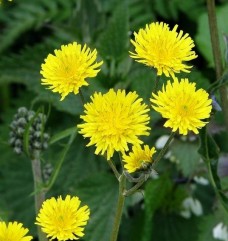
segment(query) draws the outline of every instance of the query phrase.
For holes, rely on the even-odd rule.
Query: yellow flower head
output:
[[[33,237],[31,236],[25,236],[28,232],[29,231],[27,228],[23,228],[23,224],[22,223],[14,222],[9,222],[8,225],[4,222],[2,220],[0,223],[0,241],[28,241],[32,240]]]
[[[89,137],[91,142],[86,146],[96,145],[95,155],[101,153],[102,155],[107,151],[107,161],[113,156],[114,151],[118,151],[123,152],[128,150],[128,143],[137,144],[143,143],[137,136],[145,135],[149,135],[150,128],[146,126],[149,122],[150,118],[148,114],[149,110],[146,104],[142,104],[142,99],[134,92],[130,92],[126,94],[125,90],[118,90],[116,93],[112,88],[109,92],[103,95],[100,93],[95,93],[91,98],[92,102],[88,103],[84,105],[85,111],[85,115],[79,116],[86,122],[77,126],[81,129],[79,133],[83,134],[84,137]]]
[[[196,58],[197,56],[192,49],[194,47],[194,43],[187,33],[183,35],[183,31],[177,32],[178,25],[174,26],[173,30],[169,30],[169,25],[162,22],[158,22],[147,25],[145,29],[140,29],[138,33],[134,32],[135,40],[131,40],[131,42],[135,48],[135,53],[130,52],[132,58],[134,58],[139,62],[157,69],[157,75],[162,75],[163,72],[168,78],[171,75],[174,79],[175,73],[180,73],[180,71],[189,72],[189,69],[193,66],[189,66],[183,63],[183,62],[191,60]]]
[[[196,134],[198,134],[198,129],[201,128],[208,123],[201,120],[204,119],[209,118],[212,107],[212,101],[209,97],[208,93],[204,90],[199,88],[196,92],[195,83],[190,83],[188,79],[181,79],[180,83],[176,78],[172,84],[169,80],[165,88],[163,85],[162,91],[159,91],[157,95],[152,93],[153,98],[149,100],[151,100],[152,106],[156,111],[161,113],[162,117],[168,119],[163,126],[172,128],[173,133],[178,129],[180,134],[187,135],[188,131],[192,131]]]
[[[97,55],[96,49],[91,52],[90,48],[85,45],[83,47],[75,42],[66,45],[62,45],[60,50],[54,50],[55,55],[49,54],[41,66],[41,74],[45,77],[41,80],[43,85],[47,85],[53,92],[57,92],[61,94],[61,101],[71,92],[78,94],[80,86],[87,86],[88,84],[85,79],[91,77],[95,77],[100,70],[99,68],[103,62],[95,63]]]
[[[153,162],[152,157],[153,155],[156,151],[154,147],[150,149],[148,145],[144,145],[143,148],[139,145],[135,145],[134,147],[133,145],[132,151],[128,155],[124,154],[123,157],[123,162],[125,162],[124,167],[129,173],[132,173],[138,170],[140,170],[147,169],[148,165],[149,165]]]
[[[90,213],[88,206],[79,207],[81,202],[78,197],[70,197],[70,195],[67,195],[64,201],[61,196],[57,198],[57,200],[53,197],[45,201],[44,202],[40,211],[36,219],[36,224],[40,226],[43,232],[47,234],[47,237],[51,238],[51,240],[56,238],[60,241],[72,240],[76,240],[84,236],[84,227],[87,223]]]

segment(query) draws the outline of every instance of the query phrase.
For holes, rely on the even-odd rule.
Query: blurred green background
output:
[[[86,43],[91,48],[97,48],[99,60],[105,61],[97,77],[89,80],[89,86],[81,88],[87,102],[94,91],[106,92],[110,88],[124,88],[128,91],[135,90],[148,105],[154,83],[155,71],[132,60],[129,56],[129,51],[133,49],[130,42],[134,32],[154,21],[162,21],[168,23],[171,29],[178,23],[178,31],[182,30],[194,39],[198,58],[191,62],[193,68],[191,74],[180,74],[179,77],[186,77],[197,83],[197,87],[207,89],[215,79],[215,75],[208,24],[206,2],[202,0],[75,0],[15,0],[11,2],[3,1],[0,7],[0,154],[0,217],[4,220],[23,222],[35,236],[35,214],[33,200],[33,184],[30,160],[24,155],[17,156],[8,145],[9,125],[18,108],[23,106],[36,111],[40,106],[44,106],[46,113],[51,109],[45,131],[52,135],[76,125],[80,122],[79,115],[84,111],[79,96],[70,95],[60,103],[60,95],[55,94],[41,86],[40,67],[47,55],[62,45],[75,41],[82,44]],[[199,138],[191,135],[186,138],[177,137],[170,147],[169,155],[160,162],[157,170],[158,178],[151,178],[144,187],[144,191],[127,198],[118,241],[209,241],[216,240],[213,236],[213,229],[219,222],[228,225],[228,217],[218,201],[208,179],[207,170],[197,151],[199,147]],[[94,155],[94,147],[86,147],[87,141],[78,134],[68,153],[56,182],[46,197],[70,194],[79,196],[84,204],[88,204],[91,209],[91,217],[82,240],[89,241],[108,241],[112,225],[118,191],[118,184],[104,158]],[[209,125],[209,130],[213,135],[220,149],[219,173],[223,189],[227,190],[228,186],[227,134],[224,129],[222,113],[217,113]],[[43,169],[55,166],[61,156],[63,147],[68,142],[67,138],[52,145],[42,155]],[[222,34],[228,34],[228,1],[216,1],[220,37],[223,57],[225,53],[225,45]],[[151,135],[143,140],[151,146],[155,144],[158,138],[170,132],[162,126],[164,122],[158,114],[151,111]],[[197,211],[183,205],[185,199],[192,197],[200,203]],[[189,213],[187,218],[180,214],[184,210]],[[118,154],[113,159],[119,167]],[[161,83],[167,82],[166,78],[162,77]],[[203,183],[199,181],[199,177],[205,178]]]

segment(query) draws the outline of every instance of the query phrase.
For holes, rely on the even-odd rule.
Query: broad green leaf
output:
[[[196,38],[195,38],[197,46],[198,46],[199,50],[204,57],[207,61],[210,67],[214,67],[214,62],[213,58],[211,42],[209,27],[208,18],[207,12],[205,11],[198,19],[198,26]],[[222,54],[225,53],[225,45],[223,39],[223,34],[228,34],[227,16],[228,8],[228,4],[223,4],[225,5],[216,8],[216,14],[218,26],[218,31],[220,43],[221,51]]]
[[[201,218],[200,222],[199,223],[199,236],[197,240],[196,241],[214,241],[218,240],[213,237],[213,232],[212,232],[214,227],[219,223],[219,221],[216,217],[215,219],[215,215],[208,215],[206,216]]]
[[[187,219],[186,219],[178,215],[172,214],[167,215],[161,212],[157,212],[155,217],[154,220],[153,230],[153,234],[151,237],[150,241],[193,241],[197,240],[198,234],[199,234],[198,230],[199,230],[198,226],[199,218],[191,217],[193,218]]]
[[[177,18],[178,11],[178,6],[175,0],[168,1],[164,0],[157,0],[153,1],[153,7],[154,7],[156,12],[164,18],[172,19],[176,20]]]
[[[35,217],[34,196],[30,195],[33,191],[33,179],[32,175],[31,162],[23,155],[19,156],[13,153],[9,147],[4,147],[4,152],[1,146],[0,150],[2,154],[1,157],[2,162],[0,168],[1,183],[0,187],[0,191],[1,201],[6,205],[2,206],[5,209],[0,211],[6,213],[7,213],[7,220],[16,220],[22,222],[24,226],[29,228],[30,232],[32,235],[36,233],[36,228],[34,224]]]
[[[170,150],[175,157],[179,162],[178,165],[178,169],[180,169],[182,171],[183,175],[187,177],[194,173],[197,169],[198,163],[199,165],[200,156],[197,151],[198,150],[198,146],[196,144],[185,141],[187,142],[185,142],[177,140],[175,140],[170,147]]]
[[[166,175],[162,176],[157,179],[147,182],[145,189],[145,216],[143,229],[142,236],[142,241],[150,241],[151,239],[152,231],[153,227],[152,222],[154,215],[155,211],[161,206],[167,193],[169,193],[172,186],[172,185],[170,181]]]
[[[78,196],[82,200],[83,204],[87,204],[91,211],[91,217],[85,231],[86,234],[84,239],[87,241],[95,241],[93,240],[105,241],[109,240],[111,231],[113,226],[114,218],[116,207],[118,192],[118,183],[113,174],[103,173],[104,172],[99,172],[90,176],[74,187],[74,194]]]
[[[122,56],[126,55],[128,46],[129,44],[129,39],[128,34],[129,28],[128,23],[129,19],[128,12],[128,6],[125,0],[124,0],[120,2],[119,1],[114,11],[112,16],[105,29],[100,36],[98,49],[103,58],[110,59],[121,60]]]
[[[130,87],[132,91],[136,91],[144,100],[145,102],[149,104],[150,102],[149,100],[152,96],[152,92],[154,88],[155,83],[156,75],[155,71],[151,68],[150,68],[143,66],[139,66],[142,64],[138,63],[136,63],[132,66],[134,67],[130,72],[128,78],[130,82]]]
[[[175,3],[177,8],[182,12],[187,15],[189,19],[193,20],[195,22],[198,18],[201,13],[205,12],[205,2],[204,0],[190,1],[174,0]],[[186,23],[180,22],[180,27],[182,24],[186,24]]]

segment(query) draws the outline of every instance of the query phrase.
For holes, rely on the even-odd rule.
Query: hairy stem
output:
[[[114,220],[114,223],[110,239],[110,241],[117,241],[118,234],[121,221],[123,210],[125,198],[124,194],[126,183],[126,178],[124,174],[122,174],[119,179],[119,193],[117,205],[116,212]]]
[[[217,80],[221,78],[223,73],[223,69],[222,58],[219,41],[219,37],[218,32],[216,15],[215,2],[214,0],[207,0],[207,4],[208,14],[209,24],[211,39],[213,54],[215,65],[216,74],[216,78]],[[228,99],[227,88],[223,86],[222,85],[219,89],[220,96],[221,100],[221,104],[224,115],[225,123],[227,131],[228,129]]]
[[[39,151],[35,151],[33,157],[31,161],[32,163],[32,167],[34,183],[35,207],[36,215],[38,214],[43,202],[44,202],[45,198],[45,193],[41,188],[43,184],[41,168],[40,157],[40,153]],[[38,235],[39,241],[47,241],[46,235],[42,232],[40,227],[38,227]]]

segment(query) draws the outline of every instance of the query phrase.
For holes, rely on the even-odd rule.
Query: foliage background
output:
[[[35,236],[34,222],[35,218],[33,199],[33,182],[30,162],[24,155],[18,156],[8,146],[9,125],[18,107],[23,106],[36,110],[42,104],[46,111],[51,110],[46,128],[51,135],[80,123],[79,116],[83,110],[79,96],[69,95],[62,103],[59,96],[45,89],[40,83],[40,67],[46,56],[61,45],[75,41],[88,44],[92,48],[97,48],[100,57],[104,62],[102,69],[96,78],[90,80],[90,86],[82,89],[87,101],[94,91],[106,91],[111,87],[137,91],[148,104],[155,76],[154,71],[130,59],[128,52],[132,47],[129,40],[138,29],[153,21],[165,21],[172,29],[176,23],[195,40],[198,58],[192,62],[194,66],[189,78],[197,83],[197,87],[207,89],[215,79],[214,67],[208,25],[206,4],[204,0],[193,1],[171,0],[50,0],[15,0],[11,2],[3,2],[0,8],[0,150],[0,217],[5,220],[17,220],[24,223]],[[194,181],[194,176],[202,176],[208,179],[207,170],[198,153],[199,139],[194,135],[187,138],[177,137],[170,147],[171,157],[162,160],[158,168],[159,178],[147,182],[144,193],[138,193],[127,199],[125,210],[120,231],[119,240],[142,241],[180,241],[210,241],[215,240],[212,235],[212,228],[221,221],[228,226],[228,217],[219,203],[211,186],[200,184]],[[68,153],[56,182],[47,197],[69,194],[78,195],[82,202],[90,206],[92,215],[83,240],[90,241],[94,240],[107,241],[111,231],[118,189],[117,183],[104,158],[94,155],[94,147],[85,147],[87,142],[78,134]],[[224,129],[222,113],[216,113],[209,127],[220,149],[221,157],[218,168],[223,190],[228,188],[227,134]],[[189,196],[196,198],[202,203],[203,213],[200,217],[192,215],[188,220],[180,216],[182,201]],[[223,53],[225,50],[222,34],[228,32],[228,1],[216,1],[219,28]],[[67,138],[53,145],[42,155],[43,168],[50,163],[53,167],[58,163]],[[151,135],[144,140],[152,146],[160,136],[169,133],[162,127],[163,121],[159,115],[151,111]],[[118,156],[113,157],[118,164]]]

